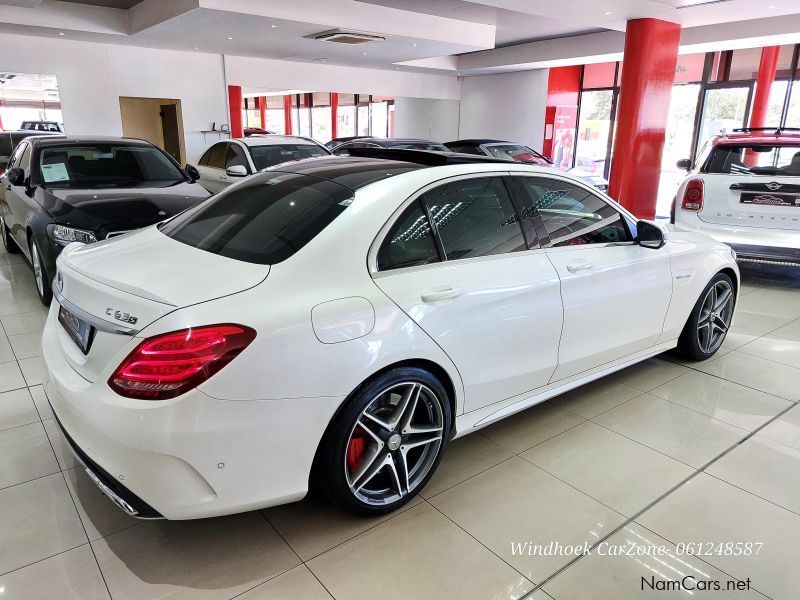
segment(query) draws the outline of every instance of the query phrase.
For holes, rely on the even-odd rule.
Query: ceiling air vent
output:
[[[321,41],[344,44],[353,45],[371,42],[384,41],[385,37],[373,34],[361,32],[350,31],[339,29],[335,29],[311,35],[305,37]]]

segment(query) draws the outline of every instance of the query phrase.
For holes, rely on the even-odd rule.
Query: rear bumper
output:
[[[101,377],[94,384],[80,376],[65,360],[58,336],[57,309],[52,308],[43,336],[43,353],[48,373],[45,389],[55,415],[69,445],[102,489],[122,507],[121,500],[144,518],[191,519],[235,513],[299,500],[307,493],[310,470],[319,441],[341,397],[301,398],[277,400],[231,401],[212,398],[196,389],[174,399],[157,402],[127,399],[115,394]],[[214,377],[225,376],[224,369]]]
[[[688,214],[682,211],[678,210],[674,227],[678,230],[699,232],[707,235],[730,246],[736,251],[738,260],[745,262],[758,262],[800,264],[800,231],[796,232],[784,230],[754,227],[737,227],[711,224],[700,220],[695,214]]]

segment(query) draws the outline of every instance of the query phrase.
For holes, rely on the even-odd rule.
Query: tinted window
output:
[[[164,152],[152,146],[143,146],[104,144],[93,144],[77,146],[46,147],[39,151],[35,177],[43,185],[48,186],[92,188],[115,187],[134,187],[142,185],[169,185],[185,180],[182,172]]]
[[[483,151],[479,147],[470,145],[451,145],[450,148],[451,151],[457,153],[461,153],[477,155],[485,155]]]
[[[227,150],[228,144],[224,142],[213,145],[211,149],[207,164],[207,166],[214,168],[223,169],[225,164]]]
[[[243,166],[249,173],[249,165],[243,149],[242,149],[236,144],[229,144],[226,163],[226,168],[233,166]]]
[[[217,195],[165,224],[161,232],[180,242],[222,256],[256,264],[275,264],[287,259],[307,244],[348,207],[354,194],[350,189],[330,181],[293,173],[277,173],[267,179],[259,177],[254,181]]]
[[[209,163],[210,158],[212,153],[213,147],[206,150],[206,151],[199,160],[197,164],[207,166]]]
[[[20,144],[15,147],[12,153],[8,163],[8,167],[10,168],[18,166],[19,160],[22,153],[28,145],[26,144]]]
[[[424,150],[444,152],[450,152],[450,150],[444,145],[432,142],[402,142],[398,143],[396,142],[391,144],[391,148]]]
[[[325,149],[319,146],[311,144],[280,144],[278,145],[252,146],[249,149],[254,163],[257,170],[259,170],[285,162],[307,158],[325,156],[329,154]]]
[[[627,227],[620,213],[606,202],[594,194],[568,182],[554,179],[531,177],[520,177],[515,179],[529,195],[531,204],[528,208],[533,212],[537,212],[550,238],[552,246],[578,245],[629,241],[630,237]]]
[[[427,205],[443,245],[448,260],[509,252],[527,249],[513,203],[500,176],[466,179],[443,185],[425,193],[421,198]]]
[[[795,176],[800,176],[800,146],[792,146],[760,145],[756,146],[722,145],[713,149],[706,162],[703,170],[707,173],[742,175]]]
[[[498,158],[514,160],[520,162],[530,163],[542,165],[549,165],[550,163],[538,153],[529,147],[515,144],[505,144],[501,145],[493,145],[485,146],[491,155]]]
[[[31,148],[30,144],[24,144],[24,149],[19,159],[18,167],[23,169],[27,175],[30,175]]]
[[[0,134],[0,161],[7,162],[13,150],[12,138],[10,134]]]
[[[386,270],[421,265],[439,261],[439,256],[428,219],[419,202],[415,201],[405,211],[389,231],[378,253],[378,270]]]

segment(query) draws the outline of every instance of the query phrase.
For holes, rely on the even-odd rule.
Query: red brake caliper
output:
[[[346,461],[348,469],[352,472],[356,470],[363,460],[367,447],[367,437],[366,433],[361,427],[357,427],[354,431],[347,448]]]

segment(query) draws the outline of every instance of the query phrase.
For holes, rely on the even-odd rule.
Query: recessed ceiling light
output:
[[[395,70],[400,70],[400,67],[395,67]]]
[[[276,28],[279,27],[275,24],[270,24],[270,28]]]
[[[775,8],[775,5],[770,5],[766,8],[770,10],[771,10]]]
[[[65,33],[63,32],[59,32],[59,34],[57,35],[61,36],[65,36]]]
[[[362,52],[362,56],[366,56],[367,54],[367,52]]]
[[[228,40],[233,40],[233,37],[227,37]]]
[[[412,46],[415,47],[417,46],[417,43],[413,43]]]
[[[198,46],[194,46],[193,49],[195,50],[199,50],[199,47]]]
[[[605,15],[609,15],[613,14],[612,11],[605,11],[604,13]]]

